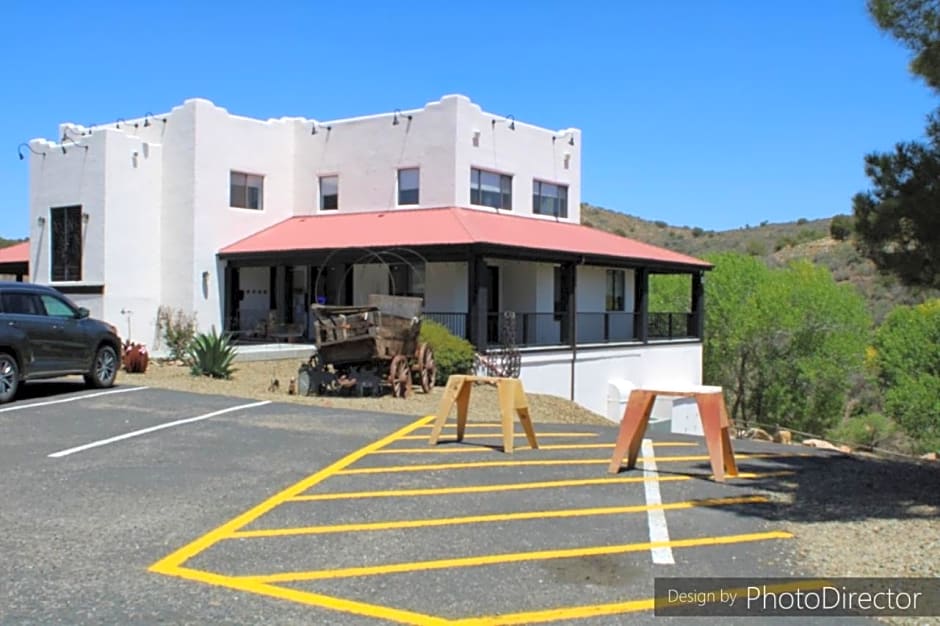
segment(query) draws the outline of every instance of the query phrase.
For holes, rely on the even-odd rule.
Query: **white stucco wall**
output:
[[[515,121],[515,130],[511,130],[507,116],[484,112],[481,107],[462,96],[457,96],[456,153],[456,183],[455,203],[459,206],[470,206],[470,169],[476,167],[513,175],[512,214],[532,216],[533,179],[568,186],[568,221],[580,222],[580,166],[581,132],[576,129],[566,129],[569,134],[561,138],[562,130],[554,131]],[[479,134],[478,145],[474,145],[474,137]],[[575,140],[573,146],[568,143],[571,137]],[[478,207],[491,212],[495,209]]]
[[[466,313],[468,309],[468,277],[467,264],[463,262],[434,262],[426,264],[425,285],[425,310],[432,312],[443,312]]]
[[[609,380],[625,379],[637,387],[671,385],[701,385],[702,357],[701,344],[684,343],[675,344],[645,345],[579,349],[576,356],[574,383],[574,401],[599,415],[606,416]],[[524,352],[520,377],[526,391],[570,398],[572,367],[572,350],[534,350]]]
[[[270,306],[270,272],[268,268],[256,267],[245,267],[239,269],[239,286],[243,293],[243,298],[240,304],[240,325],[239,330],[245,331],[257,328],[259,323],[266,319]]]
[[[153,336],[150,325],[156,318],[162,295],[162,279],[158,261],[161,256],[162,150],[160,145],[153,145],[136,137],[109,130],[103,134],[107,143],[107,165],[106,188],[102,215],[104,251],[103,260],[105,289],[103,318],[120,321],[119,327],[122,337],[153,346]]]
[[[46,157],[30,154],[31,275],[36,282],[49,282],[49,222],[41,229],[36,218],[47,215],[50,207],[80,204],[89,215],[83,249],[83,285],[105,285],[104,297],[86,298],[94,314],[125,325],[126,311],[132,311],[135,339],[155,343],[156,308],[165,305],[196,314],[200,331],[222,325],[224,264],[216,258],[219,249],[289,217],[318,213],[318,176],[339,175],[339,212],[397,209],[397,169],[407,167],[420,168],[420,202],[400,210],[444,206],[469,206],[469,179],[471,166],[513,174],[513,215],[531,215],[533,179],[568,185],[569,221],[579,221],[580,185],[580,132],[573,128],[568,135],[516,121],[514,131],[465,97],[452,94],[420,108],[399,112],[399,124],[393,124],[394,113],[330,121],[299,118],[259,120],[240,117],[204,99],[190,99],[167,113],[89,128],[68,124],[59,126],[57,138],[68,128],[77,141],[65,141],[66,155],[57,141],[34,140],[30,145]],[[429,309],[466,312],[466,266],[434,263],[426,277]],[[231,170],[264,176],[263,211],[229,207],[229,177]],[[551,268],[546,265],[535,270],[535,289],[511,296],[530,310],[552,310]]]
[[[377,263],[375,264],[360,264],[354,265],[352,274],[353,278],[353,305],[360,306],[368,304],[368,295],[373,294],[389,294],[389,273],[385,265]]]

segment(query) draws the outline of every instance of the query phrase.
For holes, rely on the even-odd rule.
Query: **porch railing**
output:
[[[695,337],[692,314],[687,312],[657,312],[648,314],[648,339],[672,339],[691,338]]]
[[[469,331],[467,322],[468,314],[460,312],[424,312],[423,317],[434,321],[446,327],[451,333],[460,338],[469,339]]]
[[[609,311],[605,312],[583,312],[577,314],[577,340],[579,344],[629,342],[638,340],[639,314],[634,312]],[[515,344],[523,347],[565,345],[569,344],[567,314],[516,312]],[[648,314],[648,327],[647,338],[655,340],[695,338],[694,321],[690,312],[657,312]],[[425,312],[424,317],[442,324],[458,337],[469,339],[468,313],[455,312]],[[492,346],[502,344],[501,313],[488,313],[487,318],[487,343]]]

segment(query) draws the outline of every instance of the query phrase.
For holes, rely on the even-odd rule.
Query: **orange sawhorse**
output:
[[[450,375],[436,415],[436,419],[429,440],[429,445],[436,445],[453,405],[457,404],[457,441],[462,441],[464,437],[471,391],[474,383],[485,383],[497,385],[500,409],[503,440],[503,452],[512,453],[514,436],[513,421],[513,412],[517,415],[522,425],[531,448],[537,449],[538,445],[529,414],[528,405],[521,381],[511,378],[464,375]]]
[[[658,395],[685,397],[694,397],[697,403],[709,454],[713,474],[716,481],[723,482],[726,476],[737,476],[738,472],[730,440],[729,421],[721,387],[704,386],[675,389],[661,388],[632,390],[622,419],[614,452],[608,471],[614,474],[619,473],[624,456],[628,456],[626,467],[629,469],[635,467],[642,440],[646,430],[653,405]]]

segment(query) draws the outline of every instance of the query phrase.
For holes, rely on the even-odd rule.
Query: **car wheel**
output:
[[[93,363],[91,372],[85,375],[85,379],[87,384],[93,387],[100,388],[111,387],[114,383],[117,373],[119,365],[117,354],[113,347],[106,345],[102,345],[96,353]]]
[[[19,383],[19,371],[17,363],[14,357],[6,353],[0,353],[0,403],[8,402],[13,399],[17,391]]]

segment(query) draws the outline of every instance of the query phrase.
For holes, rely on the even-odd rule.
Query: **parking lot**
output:
[[[798,449],[736,441],[741,477],[720,485],[710,481],[706,451],[698,438],[675,436],[646,443],[641,469],[607,475],[616,430],[604,427],[535,424],[541,450],[517,449],[513,456],[501,453],[498,425],[473,413],[465,442],[427,446],[431,418],[335,410],[124,386],[97,393],[69,383],[38,383],[14,403],[0,407],[0,487],[3,495],[0,573],[0,623],[388,623],[439,624],[615,623],[651,620],[654,576],[787,576],[793,539],[761,513],[769,504],[759,485],[797,472]]]

